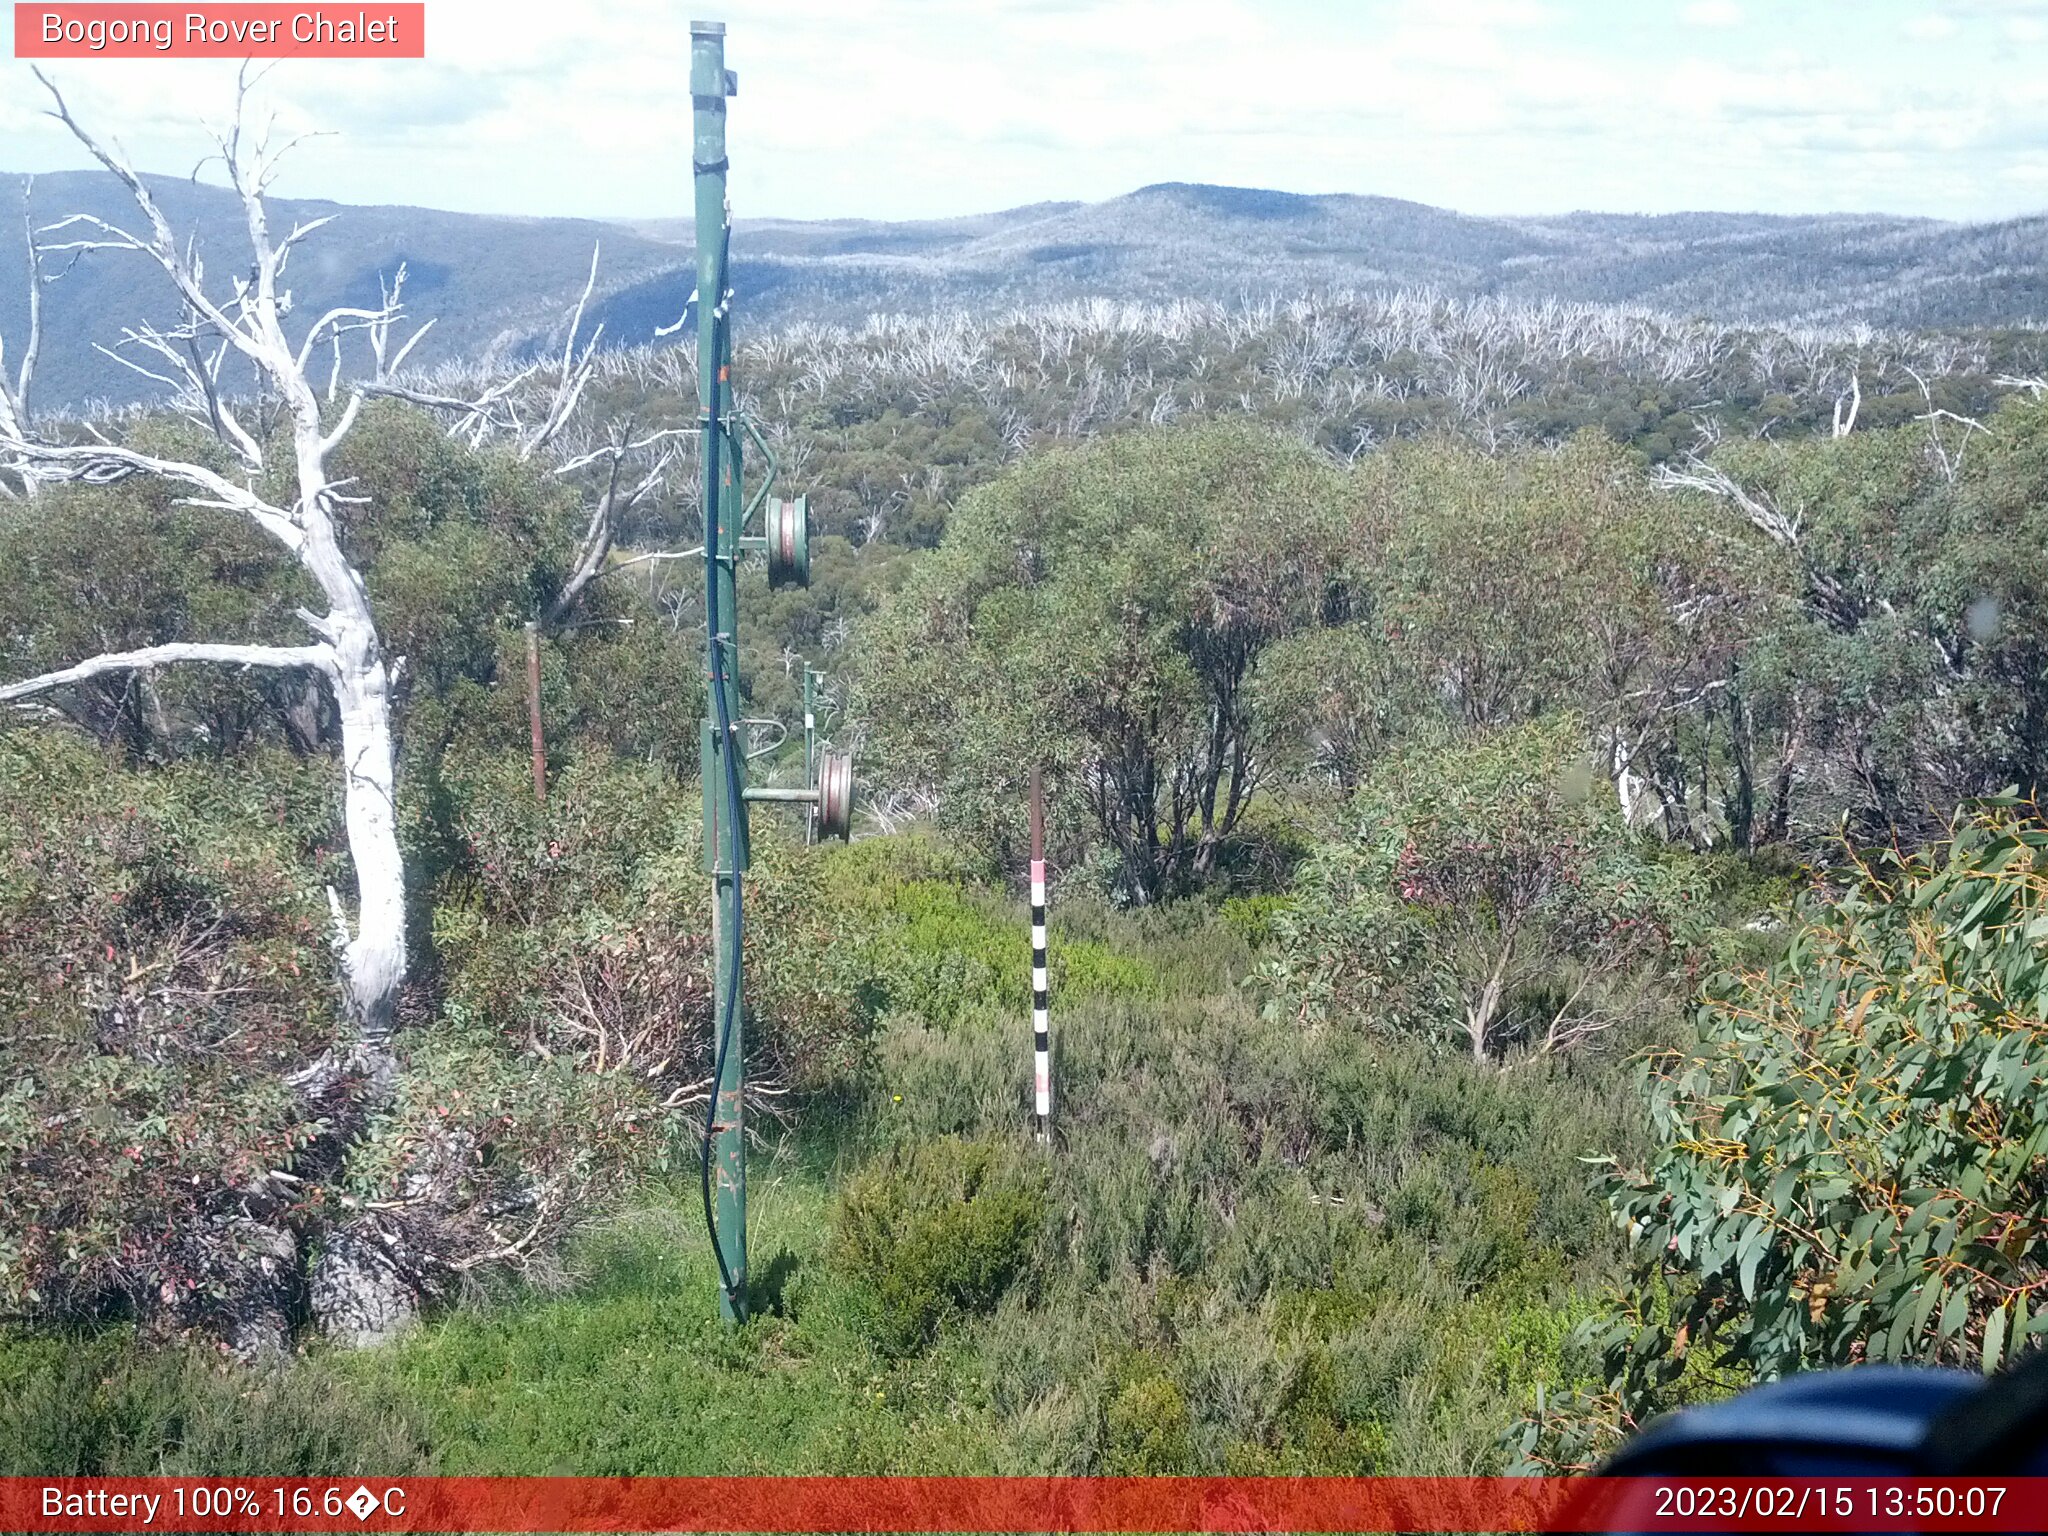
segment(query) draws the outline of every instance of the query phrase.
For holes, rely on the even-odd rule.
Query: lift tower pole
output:
[[[741,972],[741,880],[749,863],[736,632],[736,571],[740,557],[739,446],[728,420],[731,408],[728,262],[730,226],[727,196],[726,101],[737,85],[724,66],[724,24],[692,21],[691,46],[700,426],[707,638],[707,704],[702,736],[704,855],[713,882],[715,1082],[703,1169],[704,1193],[719,1275],[721,1316],[730,1323],[745,1319],[746,1249],[743,1028]]]
[[[703,1207],[718,1270],[721,1315],[729,1323],[743,1322],[747,1303],[742,882],[749,865],[748,804],[762,802],[806,807],[813,840],[850,838],[855,787],[851,752],[833,749],[817,738],[815,675],[805,668],[805,787],[748,786],[742,727],[778,724],[742,717],[736,634],[737,569],[744,552],[764,554],[769,588],[807,587],[811,568],[807,498],[773,498],[776,458],[759,429],[735,410],[731,372],[730,214],[727,196],[726,99],[736,93],[736,79],[724,66],[724,24],[691,22],[691,68],[697,271],[697,353],[699,372],[707,690],[701,749],[704,866],[713,888],[714,1087],[707,1106],[701,1164]],[[764,474],[750,501],[745,494],[741,448],[743,433],[760,450]],[[764,513],[761,534],[743,531],[757,509]],[[753,754],[776,751],[781,737]]]

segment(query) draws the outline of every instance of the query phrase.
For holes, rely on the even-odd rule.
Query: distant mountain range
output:
[[[741,220],[734,231],[735,279],[749,326],[806,320],[856,323],[875,310],[996,309],[1072,297],[1237,299],[1341,288],[1429,287],[1451,295],[1563,299],[1627,305],[1732,322],[1950,327],[2028,324],[2048,316],[2048,216],[1972,225],[1879,215],[1774,216],[1710,213],[1478,218],[1403,200],[1165,183],[1100,203],[1049,203],[954,219],[914,222]],[[440,317],[421,361],[519,356],[544,343],[581,287],[594,241],[603,240],[600,294],[591,311],[612,344],[638,344],[678,318],[692,285],[687,220],[624,222],[483,216],[277,199],[273,223],[340,214],[293,257],[292,288],[303,314],[337,303],[375,301],[379,279],[405,261],[414,313]],[[165,287],[138,255],[94,253],[49,290],[40,397],[51,408],[145,396],[154,386],[95,352],[135,316],[170,317]],[[244,262],[239,212],[227,191],[181,179],[149,179],[176,226],[194,232],[217,272]],[[133,222],[112,178],[82,171],[39,178],[33,191],[39,222],[77,211]],[[25,269],[18,242],[0,242],[0,335],[17,351],[25,314]],[[0,212],[18,207],[22,177],[0,175]]]
[[[376,305],[382,280],[407,265],[406,299],[415,316],[436,319],[435,329],[415,355],[422,363],[516,350],[573,303],[589,271],[593,243],[603,240],[603,282],[638,284],[677,262],[675,247],[611,225],[575,219],[496,218],[393,206],[360,206],[279,198],[269,205],[274,236],[281,237],[298,221],[338,216],[292,253],[287,276],[302,324],[336,304]],[[167,280],[144,255],[128,252],[93,252],[45,290],[45,331],[36,393],[43,407],[70,408],[94,398],[123,403],[161,393],[161,388],[93,350],[117,343],[122,326],[146,317],[166,326],[177,318]],[[145,181],[176,230],[193,236],[211,274],[245,271],[251,259],[241,209],[231,191],[182,179],[151,176]],[[38,225],[83,212],[132,230],[146,227],[123,188],[106,172],[73,172],[36,177],[32,189],[32,214]],[[0,330],[11,369],[26,330],[27,278],[20,219],[23,176],[0,174]],[[678,309],[689,291],[687,281],[671,304]]]

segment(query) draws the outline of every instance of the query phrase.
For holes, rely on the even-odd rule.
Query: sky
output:
[[[1102,200],[1161,180],[1387,195],[1483,214],[1708,209],[1777,212],[1875,211],[1987,220],[2048,209],[2048,0],[855,0],[429,0],[425,61],[286,61],[264,79],[261,101],[286,131],[316,131],[279,177],[279,194],[508,214],[652,217],[688,212],[687,20],[694,14],[727,22],[727,63],[740,77],[729,124],[734,208],[738,216],[935,218],[1051,200]],[[189,174],[230,105],[231,65],[174,59],[66,61],[52,68],[80,116],[147,170]],[[41,108],[40,89],[12,51],[12,7],[0,8],[0,170],[44,172],[88,163]]]

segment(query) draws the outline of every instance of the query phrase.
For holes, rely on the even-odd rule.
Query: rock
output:
[[[322,1333],[337,1342],[358,1348],[385,1342],[406,1331],[418,1317],[420,1298],[375,1239],[357,1230],[342,1228],[328,1234],[309,1278],[309,1301],[314,1318]]]
[[[233,1353],[249,1364],[281,1359],[290,1347],[293,1317],[301,1292],[300,1252],[293,1233],[243,1215],[213,1217],[188,1230],[175,1247],[172,1273],[182,1273],[182,1281],[166,1279],[158,1293],[162,1319],[174,1327],[202,1330],[221,1339]]]

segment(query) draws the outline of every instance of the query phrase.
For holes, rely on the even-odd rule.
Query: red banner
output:
[[[222,58],[279,57],[421,58],[425,57],[425,6],[424,2],[321,6],[262,3],[203,3],[191,5],[99,3],[30,4],[14,4],[15,57],[20,58]]]
[[[760,1478],[388,1478],[281,1479],[249,1478],[0,1478],[0,1529],[28,1532],[1089,1532],[1459,1532],[2040,1531],[2048,1528],[2048,1479],[1901,1480],[1897,1479],[959,1478],[818,1477]]]

